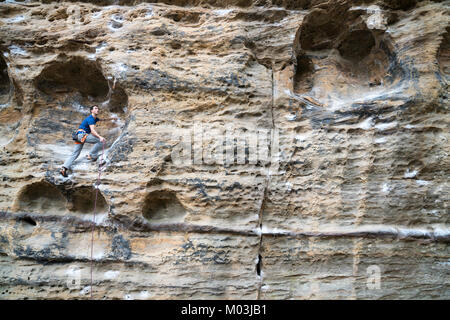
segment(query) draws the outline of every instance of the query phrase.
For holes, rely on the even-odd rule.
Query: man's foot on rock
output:
[[[67,168],[63,167],[60,169],[60,174],[64,177],[68,177],[67,170]]]
[[[87,154],[86,157],[88,161],[90,161],[94,162],[98,159],[91,156],[92,155]]]

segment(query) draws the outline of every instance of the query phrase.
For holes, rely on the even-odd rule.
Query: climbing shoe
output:
[[[86,157],[88,161],[90,161],[94,162],[98,159],[93,157],[89,154],[87,154]]]
[[[68,169],[64,167],[63,166],[60,170],[61,175],[64,177],[68,177],[67,170]]]

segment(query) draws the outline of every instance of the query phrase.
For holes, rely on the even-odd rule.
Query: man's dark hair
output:
[[[94,107],[95,107],[99,108],[98,107],[97,105],[94,105],[90,107],[90,111],[91,113]]]

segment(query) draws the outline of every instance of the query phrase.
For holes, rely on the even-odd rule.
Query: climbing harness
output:
[[[105,144],[105,142],[103,142],[102,147],[102,152],[100,157],[100,161],[98,167],[98,176],[96,186],[95,200],[94,203],[93,218],[91,232],[92,230],[91,243],[91,266],[90,275],[91,277],[90,282],[91,280],[90,287],[90,298],[92,301],[93,297],[93,256],[94,234],[94,229],[95,221],[96,207],[97,203],[99,186],[100,186],[101,168],[103,165],[103,159]]]
[[[75,144],[84,144],[85,141],[88,135],[83,129],[79,129],[73,133],[72,136],[73,139]],[[78,136],[81,132],[83,135],[83,136],[79,142],[78,137]]]

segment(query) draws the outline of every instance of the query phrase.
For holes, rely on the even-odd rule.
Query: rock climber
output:
[[[97,117],[99,110],[98,105],[94,105],[90,107],[91,115],[84,119],[76,132],[74,132],[73,137],[76,145],[71,155],[65,162],[61,168],[60,172],[62,176],[66,177],[68,176],[67,172],[71,167],[73,163],[78,157],[82,151],[83,147],[86,142],[94,145],[87,156],[87,160],[95,162],[97,160],[99,151],[103,148],[102,147],[106,142],[105,138],[99,135],[95,128],[96,123],[99,121],[104,121],[117,120],[117,118],[113,118],[101,119]]]

